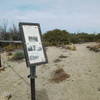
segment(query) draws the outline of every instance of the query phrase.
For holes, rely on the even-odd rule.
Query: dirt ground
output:
[[[36,76],[37,74],[36,83],[36,99],[39,100],[100,100],[100,52],[96,53],[87,49],[86,46],[91,44],[93,43],[87,43],[85,44],[76,44],[77,50],[75,51],[71,51],[57,47],[49,47],[47,48],[47,52],[49,63],[44,65],[38,66],[37,67]],[[30,81],[27,77],[29,74],[29,68],[26,67],[26,65],[25,60],[17,62],[15,62],[7,61],[7,57],[5,53],[3,55],[2,53],[2,58],[3,66],[7,67],[6,68],[5,71],[1,71],[0,74],[0,96],[7,94],[11,94],[12,97],[8,100],[31,100],[30,95]],[[66,73],[70,75],[70,77],[65,80],[58,83],[53,82],[51,81],[53,74],[54,71],[59,68],[63,68]],[[66,56],[66,58],[60,58],[58,57],[62,55]],[[58,62],[54,62],[54,61],[59,58],[61,60]]]

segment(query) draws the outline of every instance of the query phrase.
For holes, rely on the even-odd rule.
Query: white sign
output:
[[[26,48],[29,62],[29,64],[37,64],[42,62],[46,62],[46,57],[42,44],[41,39],[39,26],[37,25],[24,25],[23,23],[22,28],[23,32],[25,41]]]

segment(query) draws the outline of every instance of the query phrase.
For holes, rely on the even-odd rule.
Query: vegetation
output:
[[[15,53],[12,58],[14,60],[20,60],[24,58],[24,52],[18,51],[16,52]]]
[[[69,45],[68,44],[66,48],[70,50],[75,51],[76,50],[76,46],[73,44]]]
[[[17,40],[15,41],[21,40],[19,31],[15,25],[13,23],[12,27],[8,28],[8,24],[5,22],[4,24],[0,26],[0,40],[8,40],[12,41]],[[0,43],[0,46],[4,47],[9,45],[9,43]],[[8,46],[8,48],[9,48],[9,47]],[[12,48],[13,48],[13,47],[12,46]]]
[[[6,23],[3,24],[5,25],[0,26],[0,40],[20,40],[21,39],[20,36],[19,30],[17,28],[13,23],[12,27],[8,28],[8,24]]]
[[[17,49],[21,49],[23,47],[21,46],[23,45],[19,44],[15,43],[17,44],[9,44],[5,46],[4,45],[4,50],[10,52],[8,51],[13,51]]]
[[[43,41],[44,45],[49,46],[61,46],[67,44],[73,43],[77,43],[92,42],[100,42],[100,33],[96,34],[86,33],[83,32],[79,33],[71,33],[65,30],[55,29],[50,31],[49,31],[43,34]],[[12,27],[8,29],[7,26],[8,28],[7,24],[3,24],[5,25],[0,26],[0,40],[21,40],[19,31],[14,24],[13,26],[12,24]],[[0,43],[0,45],[4,46],[9,44],[4,44]]]
[[[92,42],[100,42],[100,33],[96,34],[91,33],[93,34],[91,34],[82,32],[83,33],[70,33],[64,30],[54,29],[56,30],[49,31],[44,34],[43,35],[44,44],[47,46],[54,46],[52,45],[58,46],[68,44],[75,43],[73,44],[77,43]]]
[[[97,45],[93,45],[87,46],[88,49],[95,52],[100,52],[100,44],[95,44]]]
[[[70,33],[64,30],[54,29],[56,30],[50,31],[46,32],[48,33],[43,34],[43,38],[45,45],[51,45],[51,46],[53,45],[58,46],[56,45],[60,45],[64,44],[62,45],[70,43],[69,42],[69,38],[70,38],[69,34]]]

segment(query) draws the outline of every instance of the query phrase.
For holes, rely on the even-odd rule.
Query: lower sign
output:
[[[24,47],[26,59],[28,66],[34,64],[35,65],[43,63],[46,63],[47,61],[46,52],[45,54],[44,48],[42,44],[41,36],[40,25],[39,24],[29,23],[20,23],[19,25],[22,38],[24,45]]]

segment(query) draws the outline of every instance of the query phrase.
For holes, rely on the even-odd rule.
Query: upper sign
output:
[[[34,65],[44,63],[48,62],[47,61],[46,53],[45,53],[41,40],[41,36],[40,25],[39,24],[27,23],[20,23],[19,26],[20,26],[20,30],[22,35],[22,39],[24,44],[25,49],[24,47],[26,59],[28,66],[33,64]]]

